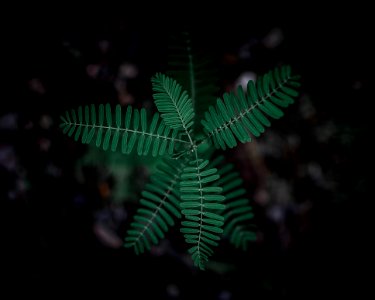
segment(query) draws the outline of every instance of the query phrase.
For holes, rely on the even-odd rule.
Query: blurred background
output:
[[[4,83],[0,114],[0,182],[2,233],[2,285],[20,287],[39,292],[52,287],[55,292],[77,290],[117,292],[118,296],[128,299],[194,299],[245,299],[265,297],[306,296],[310,295],[360,293],[366,285],[365,281],[355,281],[369,264],[364,258],[369,218],[370,128],[370,94],[368,44],[371,36],[362,11],[353,11],[350,18],[345,15],[332,19],[330,14],[307,17],[302,12],[295,18],[268,14],[268,20],[258,15],[224,24],[207,26],[203,20],[190,26],[180,23],[164,28],[153,20],[144,28],[126,16],[107,15],[96,18],[19,18],[4,26],[3,47]],[[243,176],[248,195],[254,208],[257,239],[246,252],[235,249],[224,240],[214,256],[206,272],[196,271],[186,253],[185,244],[177,229],[170,230],[166,239],[149,253],[139,256],[122,247],[124,236],[138,204],[139,195],[154,167],[154,159],[132,156],[128,158],[76,143],[59,130],[59,117],[65,110],[93,103],[129,104],[154,110],[150,79],[155,73],[168,71],[171,38],[183,30],[190,30],[200,54],[210,58],[219,95],[277,66],[288,63],[302,78],[301,96],[272,127],[256,141],[223,153],[237,168]]]

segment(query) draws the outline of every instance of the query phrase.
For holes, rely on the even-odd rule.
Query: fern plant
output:
[[[179,226],[194,264],[202,270],[218,245],[223,235],[236,247],[246,249],[249,242],[256,238],[250,223],[253,215],[249,200],[244,197],[246,191],[242,186],[242,180],[231,164],[225,164],[223,157],[212,158],[212,149],[234,148],[239,142],[246,143],[259,136],[271,125],[271,119],[278,119],[283,116],[283,109],[293,103],[298,94],[299,76],[292,74],[290,66],[283,66],[267,73],[258,78],[257,82],[248,81],[246,94],[240,86],[235,92],[226,93],[204,112],[204,118],[200,121],[204,129],[204,136],[199,138],[195,131],[196,113],[191,97],[176,80],[161,73],[156,74],[151,80],[155,104],[158,111],[150,118],[145,109],[124,108],[118,105],[113,110],[109,104],[101,105],[97,108],[93,105],[68,111],[61,118],[61,127],[64,133],[85,144],[94,144],[104,150],[119,151],[125,155],[134,152],[140,155],[162,156],[155,173],[151,177],[139,202],[140,207],[135,215],[125,238],[124,247],[133,248],[136,254],[149,250],[161,240],[172,226]]]

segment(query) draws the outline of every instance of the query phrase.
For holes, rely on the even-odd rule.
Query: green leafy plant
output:
[[[176,80],[161,73],[156,74],[151,80],[155,105],[158,111],[150,117],[144,108],[139,110],[128,106],[124,108],[118,105],[113,109],[109,104],[96,106],[92,105],[68,111],[61,118],[61,127],[64,133],[85,144],[93,144],[107,151],[119,151],[125,155],[130,154],[160,156],[161,160],[157,162],[156,171],[151,177],[143,192],[139,202],[140,206],[135,215],[125,238],[124,246],[133,249],[138,254],[150,249],[163,239],[171,226],[180,226],[180,230],[189,246],[188,250],[195,265],[203,270],[223,235],[236,247],[246,249],[249,242],[255,239],[255,235],[251,228],[252,210],[249,200],[244,197],[246,191],[242,186],[242,180],[239,173],[233,170],[233,165],[225,163],[223,156],[212,157],[212,149],[234,148],[239,142],[246,143],[259,136],[271,125],[271,119],[278,119],[283,116],[283,109],[293,103],[298,94],[299,76],[292,74],[290,66],[283,66],[260,76],[256,82],[248,81],[246,93],[240,86],[235,92],[226,93],[205,111],[200,121],[203,129],[203,135],[196,133],[197,114],[194,101]],[[194,95],[200,95],[197,90]]]

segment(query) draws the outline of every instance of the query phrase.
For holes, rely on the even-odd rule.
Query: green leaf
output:
[[[160,155],[164,155],[167,149],[169,154],[173,154],[176,145],[182,147],[181,145],[190,145],[189,141],[181,139],[177,137],[177,132],[173,131],[162,122],[158,125],[159,118],[158,114],[154,115],[150,126],[148,126],[147,118],[145,109],[138,110],[128,106],[126,112],[124,122],[122,120],[121,106],[117,105],[115,109],[115,125],[112,121],[112,110],[109,104],[104,105],[100,104],[98,112],[98,124],[96,116],[96,109],[94,105],[84,107],[84,116],[82,107],[79,107],[77,114],[74,109],[71,112],[73,123],[71,121],[69,112],[66,112],[65,117],[61,117],[62,123],[60,126],[65,134],[71,137],[74,133],[74,138],[77,142],[81,136],[82,144],[89,144],[96,134],[95,145],[105,150],[111,149],[111,151],[116,151],[119,142],[121,145],[120,149],[123,154],[130,154],[136,147],[138,155],[147,155],[151,149],[154,156]],[[157,133],[154,132],[156,128],[159,128]],[[138,142],[137,147],[134,146]]]
[[[159,243],[160,239],[164,238],[164,232],[168,231],[169,227],[174,226],[175,222],[175,218],[180,218],[180,213],[176,207],[176,204],[173,200],[172,193],[179,195],[178,184],[176,177],[178,178],[187,162],[186,160],[171,160],[163,159],[156,173],[150,179],[150,183],[147,184],[141,195],[145,198],[140,200],[141,207],[134,216],[134,221],[132,227],[136,227],[138,230],[130,229],[127,232],[127,236],[125,240],[126,247],[133,247],[136,254],[139,249],[148,249],[147,244],[149,240],[155,245]],[[161,187],[159,183],[164,183]]]
[[[226,149],[226,147],[232,148],[237,145],[236,139],[242,143],[251,142],[251,135],[257,137],[265,131],[265,127],[270,127],[271,123],[268,117],[275,119],[282,117],[284,113],[281,108],[285,108],[290,104],[294,102],[294,98],[298,96],[296,89],[299,86],[298,77],[293,76],[289,66],[267,73],[263,76],[259,76],[256,84],[250,80],[247,85],[247,95],[245,95],[241,87],[238,87],[236,96],[233,92],[223,94],[224,101],[218,98],[216,106],[210,106],[208,110],[205,114],[205,118],[202,122],[207,138],[211,140],[216,148]]]
[[[121,126],[121,120],[122,118],[121,107],[118,103],[116,106],[116,125],[119,129]]]
[[[220,219],[210,216],[219,221],[225,221],[224,230],[224,235],[236,248],[240,248],[246,250],[250,242],[254,240],[256,237],[252,230],[253,230],[252,219],[253,215],[252,212],[252,208],[248,199],[242,198],[246,191],[243,187],[243,181],[239,173],[234,170],[233,164],[226,163],[223,156],[219,156],[210,164],[210,168],[214,166],[218,169],[217,173],[220,175],[220,179],[215,183],[223,187],[223,192],[225,208],[222,212]],[[212,221],[207,222],[207,220],[203,219],[207,224]],[[272,83],[269,84],[272,88]]]
[[[190,252],[193,260],[201,269],[205,269],[205,264],[208,260],[208,256],[211,256],[213,252],[210,246],[216,246],[217,242],[212,241],[212,239],[219,240],[219,237],[208,232],[219,233],[223,232],[222,226],[224,225],[224,217],[211,211],[226,208],[223,204],[217,203],[224,200],[224,196],[219,194],[222,190],[222,188],[213,184],[221,177],[217,174],[217,169],[210,167],[209,161],[197,158],[196,160],[190,162],[190,166],[184,168],[180,177],[182,181],[180,182],[181,202],[180,206],[185,219],[181,223],[182,227],[180,232],[185,233],[185,242],[189,244],[196,243],[197,247],[192,249]],[[194,154],[198,157],[198,153]]]
[[[119,142],[120,131],[118,130],[116,130],[113,137],[111,149],[113,152],[117,150],[118,140]]]
[[[174,80],[158,72],[152,79],[152,83],[155,103],[159,112],[164,120],[165,124],[174,129],[187,131],[193,124],[194,113],[192,101],[188,96],[186,91],[182,91],[182,87]]]
[[[147,120],[146,111],[143,107],[141,110],[141,126],[142,132],[146,132],[147,130]]]
[[[199,233],[200,231],[199,229],[195,229],[186,227],[184,227],[180,229],[181,233]]]
[[[110,139],[111,135],[111,129],[108,129],[106,132],[103,143],[103,150],[106,150],[104,151],[108,150],[109,146]]]
[[[186,216],[189,215],[197,215],[201,214],[201,211],[200,210],[192,209],[184,209],[183,211],[182,209],[182,214]]]
[[[182,202],[180,205],[181,208],[193,208],[201,206],[201,203],[199,202],[194,202],[188,201],[186,202]]]
[[[104,128],[100,127],[97,134],[96,142],[96,146],[99,147],[100,147],[102,139],[103,129]]]
[[[203,241],[210,245],[215,247],[218,246],[218,243],[209,239],[204,236],[201,237],[202,241]]]
[[[208,209],[210,209],[221,210],[225,208],[225,205],[224,204],[212,203],[208,203],[204,204],[204,207]]]
[[[201,220],[204,220],[202,221],[209,224],[214,225],[217,227],[219,227],[223,226],[224,222],[215,220],[216,219],[205,218]]]
[[[205,231],[202,231],[202,234],[206,237],[212,240],[220,240],[220,237],[218,236]]]
[[[199,227],[199,223],[195,222],[187,221],[182,221],[181,224],[185,227]]]
[[[112,117],[111,108],[110,104],[107,103],[105,109],[106,107],[106,118],[108,127],[111,127],[112,125]]]

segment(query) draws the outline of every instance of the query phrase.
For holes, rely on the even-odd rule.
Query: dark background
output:
[[[69,293],[77,290],[116,292],[119,297],[130,299],[148,298],[167,299],[244,299],[265,297],[336,295],[361,294],[367,286],[364,274],[369,264],[366,254],[369,226],[370,144],[371,138],[369,124],[371,118],[370,69],[371,59],[369,45],[372,35],[365,8],[317,13],[306,7],[289,16],[274,12],[229,19],[223,14],[211,19],[199,17],[189,24],[174,17],[169,24],[166,18],[147,20],[146,15],[129,18],[130,12],[119,14],[69,16],[44,18],[37,15],[15,18],[4,25],[3,46],[3,83],[0,119],[1,149],[0,180],[2,235],[1,284],[13,291],[48,292],[53,297],[64,291]],[[245,254],[226,244],[219,248],[215,259],[231,267],[198,272],[184,259],[184,245],[177,231],[171,231],[166,250],[160,254],[147,254],[136,257],[131,250],[105,244],[94,229],[100,214],[116,220],[111,232],[122,239],[135,205],[125,201],[114,210],[110,197],[105,197],[99,170],[89,168],[83,181],[76,180],[76,163],[87,149],[63,136],[58,127],[58,117],[64,110],[92,103],[131,101],[138,107],[151,96],[149,77],[166,68],[168,35],[187,26],[194,33],[197,45],[218,58],[219,82],[221,91],[230,89],[237,78],[245,71],[262,73],[284,63],[290,64],[302,77],[302,92],[300,98],[281,120],[274,123],[272,135],[265,133],[263,147],[284,147],[286,154],[275,156],[266,151],[260,153],[259,163],[267,170],[263,175],[255,170],[246,147],[228,153],[228,157],[239,167],[254,203],[259,238]],[[271,185],[267,203],[259,200],[259,182],[267,192],[267,183],[273,175],[286,181],[292,198],[280,204],[271,197],[284,192]],[[119,68],[125,61],[135,67],[139,73],[135,78],[127,79],[127,90],[134,98],[122,98],[115,86]],[[276,28],[282,35],[281,42],[269,47],[264,39]],[[297,139],[298,145],[292,149],[280,141],[290,135]],[[104,40],[109,46],[108,50],[100,50]],[[114,212],[119,211],[125,214],[117,220]],[[90,66],[99,71],[90,76]],[[241,57],[241,49],[252,54]],[[282,215],[281,219],[274,216],[274,211]],[[110,181],[105,187],[111,190]]]

